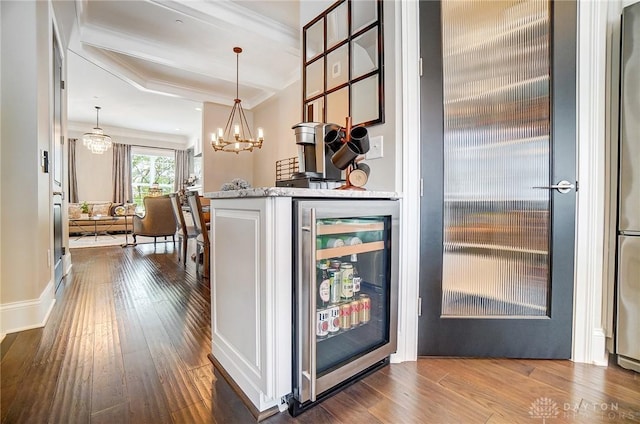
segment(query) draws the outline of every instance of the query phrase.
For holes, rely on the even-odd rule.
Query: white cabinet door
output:
[[[212,350],[214,356],[257,408],[260,412],[279,404],[280,397],[291,392],[291,203],[290,198],[270,198],[214,199],[211,204],[211,266]]]

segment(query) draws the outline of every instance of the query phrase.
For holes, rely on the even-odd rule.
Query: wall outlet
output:
[[[383,136],[378,136],[374,137],[370,137],[370,150],[366,153],[365,158],[366,160],[381,158],[383,157]]]

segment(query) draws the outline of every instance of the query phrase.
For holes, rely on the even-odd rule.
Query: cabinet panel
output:
[[[291,260],[291,200],[286,198],[247,198],[243,199],[213,199],[211,203],[211,240],[212,354],[259,412],[279,405],[280,397],[291,392]]]
[[[216,211],[216,228],[217,238],[220,242],[217,256],[220,260],[216,261],[216,283],[212,289],[212,302],[216,309],[212,330],[215,338],[223,338],[230,348],[234,349],[251,368],[256,377],[260,376],[261,365],[259,352],[262,329],[258,319],[261,308],[260,301],[262,291],[260,273],[259,255],[255,247],[260,239],[260,217],[258,211]],[[237,316],[237,319],[216,320],[216,316],[227,317]]]

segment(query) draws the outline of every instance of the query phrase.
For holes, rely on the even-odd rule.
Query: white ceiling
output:
[[[96,116],[94,106],[100,106],[100,125],[105,128],[114,127],[180,136],[187,140],[201,137],[201,105],[204,101],[232,105],[236,94],[236,56],[232,48],[239,45],[243,50],[239,57],[239,97],[247,110],[253,108],[300,77],[300,45],[299,0],[211,0],[207,1],[135,0],[76,0],[76,23],[69,47],[67,84],[68,92],[68,119],[71,123],[87,125],[87,131],[95,125]]]

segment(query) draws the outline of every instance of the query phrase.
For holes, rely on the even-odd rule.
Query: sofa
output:
[[[86,201],[89,213],[85,216],[82,211],[82,204],[86,202],[74,203],[69,203],[68,208],[68,230],[70,235],[85,233],[101,232],[118,233],[131,232],[133,228],[133,216],[135,213],[136,204],[129,204],[115,203],[107,201]],[[98,217],[110,217],[111,219],[102,219],[96,222],[96,220],[91,218]]]

